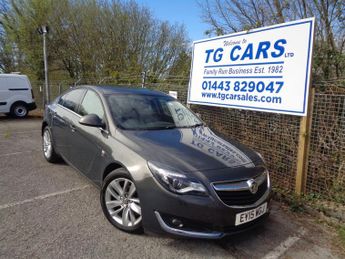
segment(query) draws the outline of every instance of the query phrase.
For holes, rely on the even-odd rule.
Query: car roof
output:
[[[103,95],[116,94],[128,94],[147,95],[166,96],[170,96],[160,91],[151,90],[144,88],[132,88],[120,86],[106,86],[86,85],[81,85],[77,87],[82,87],[91,88],[103,94]]]

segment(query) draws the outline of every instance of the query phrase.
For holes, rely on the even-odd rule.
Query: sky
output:
[[[189,38],[193,41],[203,39],[207,37],[203,33],[208,29],[208,25],[202,22],[201,15],[201,10],[196,1],[197,0],[137,0],[138,3],[147,7],[152,11],[155,17],[161,20],[168,20],[171,24],[178,23],[182,23],[185,25]]]

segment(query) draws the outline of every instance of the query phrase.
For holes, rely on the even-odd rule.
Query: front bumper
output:
[[[215,239],[219,239],[225,236],[234,234],[248,230],[264,222],[269,214],[269,205],[271,193],[270,187],[257,203],[251,205],[232,207],[225,205],[218,197],[213,189],[209,187],[210,195],[206,197],[202,196],[186,195],[180,195],[174,194],[166,190],[158,184],[151,178],[146,178],[144,186],[145,190],[141,190],[139,194],[141,200],[143,216],[143,224],[145,229],[149,232],[159,233],[192,238]],[[236,214],[258,207],[267,201],[267,212],[255,220],[236,226],[235,227]],[[176,224],[172,223],[174,219],[178,223]],[[181,221],[181,226],[178,225]]]
[[[226,228],[222,231],[218,231],[195,229],[189,229],[174,227],[167,224],[162,217],[159,212],[155,211],[156,217],[162,229],[166,232],[173,235],[191,238],[210,239],[220,239],[228,235],[232,235],[247,231],[260,225],[264,223],[267,218],[269,214],[269,210],[263,215],[255,220],[239,226],[235,227],[236,226]]]

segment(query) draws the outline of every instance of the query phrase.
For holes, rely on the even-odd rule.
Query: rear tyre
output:
[[[136,186],[133,180],[125,169],[120,168],[111,172],[105,179],[102,186],[100,197],[101,206],[104,213],[109,222],[119,229],[126,232],[139,234],[143,233],[142,220],[140,201],[137,192]]]
[[[45,158],[48,162],[53,163],[59,162],[61,158],[60,157],[55,151],[52,139],[52,135],[50,129],[46,126],[43,131],[42,142],[42,146],[43,154]]]
[[[23,102],[17,102],[12,105],[10,111],[11,116],[17,118],[25,118],[28,114],[28,110],[26,104]]]

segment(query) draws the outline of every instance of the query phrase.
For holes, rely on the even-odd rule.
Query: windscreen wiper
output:
[[[180,126],[177,128],[193,128],[201,126],[202,126],[206,125],[203,123],[199,123],[197,124],[185,126]]]
[[[174,125],[167,125],[169,126],[164,126],[164,129],[173,129],[177,127]],[[162,126],[162,128],[163,128],[163,127]]]
[[[174,125],[168,125],[166,126],[153,127],[145,128],[141,129],[144,130],[160,130],[169,129],[173,129],[177,127]]]

